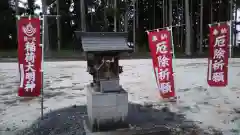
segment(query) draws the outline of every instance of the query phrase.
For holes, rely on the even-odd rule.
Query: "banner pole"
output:
[[[176,65],[175,58],[176,58],[175,54],[175,50],[174,46],[173,37],[172,26],[171,26],[167,28],[169,29],[167,30],[170,30],[171,39],[172,53],[172,57],[173,57],[172,61],[173,75],[173,76],[175,80],[175,74],[176,70],[175,69]],[[176,97],[177,93],[176,95],[177,92],[176,89],[176,85],[174,80],[175,95]]]
[[[230,42],[229,47],[229,55],[230,53],[229,57],[232,58],[232,20],[229,20],[231,21],[226,23],[228,24],[230,28],[229,27],[230,30],[229,35],[230,37],[229,38]]]
[[[44,23],[45,19],[45,15],[43,15],[42,22],[42,59],[41,68],[42,74],[42,78],[41,83],[42,81],[41,96],[41,118],[43,121],[43,109],[44,95],[43,91],[44,87],[44,68],[43,70],[44,65],[43,67],[44,61],[44,44],[45,40],[44,36],[45,38],[44,30],[44,26],[45,28]]]

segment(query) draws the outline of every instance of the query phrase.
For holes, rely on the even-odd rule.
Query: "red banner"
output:
[[[229,54],[230,34],[230,28],[228,24],[228,23],[221,23],[214,25],[210,26],[209,45],[209,49],[208,68],[208,75],[207,73],[208,78],[208,82],[209,86],[216,87],[223,87],[227,85],[228,83],[228,60]]]
[[[163,98],[168,98],[175,97],[174,80],[172,64],[172,54],[171,31],[169,30],[163,30],[161,31],[153,31],[148,33],[149,48],[150,48],[153,64],[154,71],[158,87],[158,91],[159,90],[162,97]]]
[[[18,59],[19,63],[20,79],[20,87],[19,85],[18,95],[24,97],[32,97],[39,96],[41,92],[41,90],[42,84],[41,86],[42,78],[41,66],[42,56],[42,49],[40,46],[40,22],[39,18],[21,18],[18,22]]]

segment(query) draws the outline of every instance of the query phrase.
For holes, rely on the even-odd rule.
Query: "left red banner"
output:
[[[21,18],[18,22],[18,58],[20,77],[20,84],[18,92],[18,95],[22,97],[34,97],[39,96],[41,92],[42,74],[41,70],[42,54],[42,49],[40,45],[40,22],[39,18]]]

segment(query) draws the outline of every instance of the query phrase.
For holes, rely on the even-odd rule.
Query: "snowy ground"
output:
[[[132,108],[132,114],[135,118],[137,124],[147,122],[157,124],[166,124],[170,127],[176,127],[187,123],[196,124],[194,128],[200,131],[207,131],[211,133],[221,131],[225,135],[240,134],[240,104],[239,106],[240,87],[239,83],[240,77],[240,59],[231,59],[229,69],[229,86],[225,88],[209,88],[206,82],[207,66],[207,59],[187,59],[189,60],[180,59],[175,61],[176,81],[177,94],[179,97],[178,103],[167,103],[160,100],[157,92],[155,80],[152,70],[152,64],[150,59],[143,60],[124,60],[120,62],[124,67],[124,71],[121,76],[121,83],[128,92],[130,105]],[[67,62],[46,62],[45,66],[44,87],[45,100],[44,104],[45,120],[39,121],[40,113],[40,107],[39,98],[35,99],[25,99],[17,97],[17,89],[19,82],[17,63],[0,63],[0,135],[8,135],[20,133],[24,135],[31,135],[35,134],[52,135],[58,134],[65,135],[67,131],[70,134],[81,134],[82,130],[82,119],[81,115],[85,115],[86,109],[85,107],[86,101],[84,86],[90,82],[91,78],[86,71],[86,62],[80,61]]]

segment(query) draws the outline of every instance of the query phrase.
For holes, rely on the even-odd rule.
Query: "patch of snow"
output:
[[[178,102],[175,104],[166,103],[173,112],[184,114],[187,119],[197,122],[200,127],[207,130],[209,127],[213,127],[222,131],[226,134],[230,135],[237,131],[240,131],[240,122],[239,118],[240,108],[239,104],[240,88],[239,84],[240,76],[240,59],[231,59],[229,67],[229,85],[225,88],[212,88],[208,87],[206,78],[207,72],[207,59],[178,59],[174,61],[175,81],[176,90],[178,98]],[[44,66],[44,92],[45,96],[44,101],[44,112],[45,114],[58,109],[75,105],[86,105],[86,99],[84,87],[90,82],[92,78],[86,71],[86,62],[80,61],[65,61],[63,62],[46,62]],[[40,117],[40,98],[32,99],[26,99],[17,97],[17,89],[19,84],[18,67],[17,63],[0,63],[0,135],[8,133],[14,134],[18,131],[28,127],[36,120]],[[120,63],[123,67],[123,72],[120,77],[120,82],[124,88],[128,91],[129,97],[129,102],[145,105],[146,103],[157,104],[164,103],[161,99],[158,92],[154,75],[152,68],[152,61],[149,59],[142,59],[140,60],[121,60]],[[153,106],[157,109],[158,109],[158,106]]]

